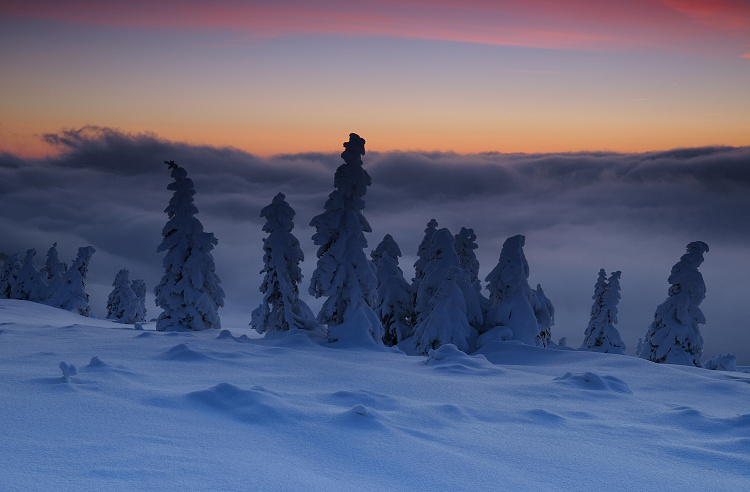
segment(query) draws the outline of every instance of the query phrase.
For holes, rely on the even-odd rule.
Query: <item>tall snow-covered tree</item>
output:
[[[303,277],[299,263],[305,259],[298,240],[292,233],[295,212],[285,200],[285,194],[279,193],[273,198],[272,203],[262,209],[260,215],[267,219],[262,231],[268,233],[268,237],[263,239],[264,259],[264,268],[260,271],[265,274],[260,290],[264,295],[260,305],[253,311],[250,324],[258,333],[287,331],[291,329],[302,329],[325,333],[325,328],[318,323],[309,307],[299,297],[298,285]]]
[[[600,269],[592,298],[594,300],[591,311],[591,318],[585,333],[581,349],[606,353],[624,354],[626,347],[614,325],[617,324],[617,307],[620,297],[620,281],[621,271],[613,272],[607,280],[605,269]]]
[[[379,245],[371,253],[371,259],[376,266],[377,290],[378,301],[375,310],[380,320],[384,330],[383,341],[385,345],[390,346],[396,345],[411,335],[413,327],[413,309],[411,287],[404,277],[398,261],[402,254],[398,245],[391,235],[387,234]]]
[[[417,322],[414,331],[413,340],[406,349],[415,348],[417,353],[424,353],[445,343],[453,343],[462,350],[470,351],[477,334],[475,326],[481,324],[482,314],[477,294],[471,286],[468,272],[460,268],[454,245],[454,238],[448,229],[442,228],[433,233],[430,249],[425,257],[427,261],[424,274],[417,291],[416,318]],[[449,330],[451,324],[454,328],[454,333]],[[460,300],[456,297],[460,293]]]
[[[211,252],[218,242],[213,233],[204,232],[202,224],[195,216],[198,212],[193,199],[195,193],[193,181],[187,177],[187,171],[172,161],[167,161],[173,180],[167,188],[174,193],[165,211],[168,216],[168,220],[162,231],[163,240],[157,248],[157,252],[167,251],[162,262],[165,272],[159,284],[155,287],[156,305],[163,309],[157,320],[156,329],[160,331],[219,329],[220,325],[218,310],[224,303],[224,294],[219,278],[216,274],[214,260]]]
[[[334,189],[325,204],[325,211],[311,220],[310,225],[317,230],[312,239],[319,248],[317,252],[318,261],[308,292],[316,298],[327,297],[318,316],[318,321],[325,324],[330,328],[344,326],[348,329],[362,329],[368,332],[373,340],[380,344],[383,336],[381,323],[372,308],[377,302],[377,282],[373,268],[364,251],[367,246],[364,232],[371,232],[371,228],[362,212],[365,206],[364,197],[372,180],[363,165],[361,156],[365,155],[365,140],[352,132],[341,156],[344,162],[336,171],[334,179]],[[332,338],[348,335],[335,329]]]
[[[537,338],[540,334],[540,328],[534,308],[534,301],[535,294],[528,284],[529,267],[523,251],[525,240],[524,235],[517,235],[507,239],[503,244],[498,264],[486,277],[487,287],[490,293],[490,307],[487,314],[486,326],[505,326],[513,332],[513,338],[528,344],[537,345]]]
[[[706,323],[705,317],[699,307],[706,295],[706,287],[702,276],[698,269],[704,260],[703,254],[709,251],[708,245],[701,241],[688,243],[686,254],[682,256],[679,262],[673,266],[668,281],[671,285],[668,291],[668,297],[656,310],[654,320],[647,331],[639,357],[655,362],[696,366],[702,368],[701,359],[703,348],[703,339],[698,325]]]
[[[427,258],[431,245],[432,239],[438,227],[438,223],[434,218],[429,221],[425,230],[424,231],[424,236],[417,250],[417,259],[414,265],[415,274],[411,285],[413,294],[416,299],[416,293],[419,287],[419,283],[424,276],[427,263],[429,262]]]
[[[22,266],[20,270],[14,287],[12,291],[11,296],[16,299],[27,300],[34,302],[41,302],[46,296],[47,286],[35,264],[35,257],[36,253],[35,249],[29,249],[26,253]]]
[[[107,307],[107,318],[121,321],[123,323],[131,324],[139,321],[138,317],[140,309],[140,301],[133,290],[129,277],[129,273],[128,269],[124,268],[117,273],[112,285],[113,289],[108,296]]]
[[[147,315],[146,300],[147,288],[144,280],[140,279],[134,279],[131,283],[131,287],[138,300],[138,305],[135,320],[135,322],[145,321]]]
[[[15,253],[8,257],[3,264],[0,270],[0,298],[12,298],[19,274],[23,265],[19,259],[19,253]]]
[[[85,282],[87,278],[88,266],[91,258],[95,251],[94,247],[88,246],[79,248],[77,256],[71,266],[65,273],[62,278],[62,282],[59,289],[50,293],[44,303],[52,306],[75,312],[83,316],[90,316],[89,296],[86,290]]]

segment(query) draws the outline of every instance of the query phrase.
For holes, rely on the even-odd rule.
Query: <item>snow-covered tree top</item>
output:
[[[525,236],[521,235],[517,235],[509,238],[503,244],[498,264],[485,279],[488,283],[487,287],[493,298],[500,301],[512,295],[522,286],[527,286],[527,281],[529,274],[529,267],[523,251],[525,243]]]
[[[397,258],[403,256],[398,245],[390,234],[386,234],[381,242],[371,253],[372,260],[376,265],[379,259],[383,257],[383,255],[387,255],[396,261]]]
[[[293,219],[296,213],[285,200],[285,195],[279,192],[273,199],[271,204],[268,205],[261,210],[260,216],[265,217],[268,221],[263,227],[263,231],[270,233],[276,231],[291,232],[294,226]]]

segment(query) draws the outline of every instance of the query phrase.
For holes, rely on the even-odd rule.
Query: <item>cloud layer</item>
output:
[[[553,338],[567,337],[571,345],[579,345],[588,319],[598,269],[623,270],[619,328],[631,354],[639,337],[643,336],[657,306],[666,297],[668,272],[690,241],[703,240],[711,246],[702,269],[709,292],[703,308],[709,322],[704,329],[707,356],[729,351],[739,356],[741,363],[750,364],[750,337],[744,309],[748,292],[750,241],[747,219],[750,214],[750,148],[711,147],[638,154],[594,153],[552,154],[372,153],[370,144],[364,162],[374,181],[367,194],[365,213],[374,230],[369,239],[372,249],[387,232],[395,238],[405,255],[401,262],[408,279],[425,224],[432,218],[455,233],[463,226],[476,229],[482,277],[495,266],[504,238],[525,233],[532,284],[541,283],[558,311]],[[186,168],[196,187],[196,203],[203,226],[220,240],[214,254],[229,306],[221,313],[225,323],[246,323],[260,298],[262,238],[260,211],[281,190],[297,213],[295,232],[306,252],[304,293],[316,262],[309,220],[320,212],[333,183],[333,171],[342,162],[337,154],[297,154],[260,158],[235,149],[197,146],[163,140],[152,134],[129,135],[108,128],[86,127],[43,137],[62,148],[59,157],[26,160],[10,154],[0,154],[0,205],[2,209],[0,251],[10,253],[36,247],[40,265],[49,246],[57,240],[62,258],[73,258],[77,247],[90,244],[96,248],[90,271],[93,310],[101,316],[114,274],[127,266],[133,278],[144,278],[151,289],[161,276],[161,257],[155,252],[166,217],[163,212],[171,194],[165,189],[170,180],[164,160],[175,160]],[[157,310],[150,302],[150,316]]]

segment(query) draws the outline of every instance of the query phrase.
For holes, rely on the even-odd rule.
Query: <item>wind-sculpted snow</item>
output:
[[[620,393],[632,393],[626,383],[617,377],[611,376],[600,376],[591,372],[586,372],[580,375],[574,375],[569,372],[554,380],[572,387],[597,391],[612,391]]]
[[[336,349],[298,329],[261,338],[245,323],[217,331],[156,333],[154,322],[145,323],[141,332],[112,321],[91,319],[25,301],[0,300],[0,415],[5,425],[0,443],[0,485],[3,490],[339,490],[428,491],[437,490],[652,490],[657,483],[659,490],[744,490],[750,478],[750,374],[655,363],[629,356],[536,347],[498,339],[484,346],[482,354],[469,356],[449,345],[432,350],[429,356],[408,356],[392,349],[370,350]],[[59,362],[78,368],[64,383]]]

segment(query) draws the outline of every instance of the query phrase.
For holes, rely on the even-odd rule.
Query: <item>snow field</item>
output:
[[[24,301],[0,300],[0,411],[3,432],[0,436],[0,490],[655,490],[744,490],[750,480],[750,375],[660,364],[629,356],[534,347],[515,342],[494,342],[472,357],[447,344],[426,357],[407,356],[391,348],[337,349],[315,343],[299,330],[255,339],[249,327],[199,332],[155,332],[153,323],[144,324],[144,331],[110,321],[85,318],[66,311]],[[76,366],[77,373],[64,382],[60,362]]]

